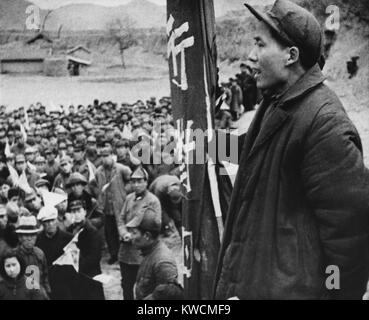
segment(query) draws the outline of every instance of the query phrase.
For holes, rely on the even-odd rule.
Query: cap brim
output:
[[[40,232],[41,230],[41,228],[38,229],[30,230],[23,229],[15,230],[15,233],[20,234],[36,234]]]
[[[244,3],[244,4],[255,17],[259,20],[263,22],[269,26],[273,31],[286,41],[291,43],[291,40],[286,38],[286,37],[281,35],[284,34],[284,33],[267,14],[264,13],[257,10],[250,5],[246,3]]]

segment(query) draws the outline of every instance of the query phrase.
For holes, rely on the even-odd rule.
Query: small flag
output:
[[[27,141],[27,134],[25,129],[22,123],[20,125],[20,130],[22,134],[24,141]]]
[[[50,192],[46,190],[42,190],[42,196],[45,206],[52,206],[54,207],[59,204],[68,199],[66,194],[64,195],[52,192]]]
[[[95,181],[95,175],[92,163],[88,160],[86,160],[89,172],[89,182],[93,181],[94,179]]]
[[[8,138],[6,138],[6,143],[4,152],[6,157],[10,157],[12,153],[11,152]]]
[[[84,230],[82,227],[82,229],[78,231],[71,241],[63,248],[64,254],[59,257],[58,259],[53,262],[53,265],[71,265],[75,269],[78,274],[79,270],[79,259],[80,251],[76,244],[78,241],[79,234]]]

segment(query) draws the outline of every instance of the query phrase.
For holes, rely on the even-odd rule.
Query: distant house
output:
[[[89,61],[74,57],[74,56],[67,55],[68,64],[68,68],[70,75],[75,76],[77,76],[81,74],[81,69],[82,69],[91,65],[91,61]]]
[[[48,54],[47,50],[21,50],[17,49],[9,50],[4,54],[0,54],[0,73],[23,74],[38,74],[43,73],[44,65],[44,61]]]
[[[35,45],[41,48],[52,48],[52,44],[53,42],[47,35],[42,32],[41,32],[28,39],[26,42],[27,45]]]
[[[71,57],[73,57],[77,59],[81,59],[81,60],[90,62],[91,65],[91,51],[89,50],[85,47],[81,45],[79,45],[67,51],[67,55]]]

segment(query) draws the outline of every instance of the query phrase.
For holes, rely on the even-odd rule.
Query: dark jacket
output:
[[[126,224],[130,221],[135,217],[143,213],[144,209],[148,207],[152,208],[154,210],[161,216],[161,207],[159,199],[155,195],[148,191],[147,190],[143,196],[137,198],[135,192],[128,195],[122,209],[120,213],[116,215],[116,219],[118,226],[119,234],[121,235],[127,232]],[[138,265],[142,262],[142,257],[138,249],[133,246],[131,242],[125,242],[121,241],[118,257],[119,262],[129,264]]]
[[[104,214],[114,216],[120,213],[127,195],[126,189],[130,179],[131,172],[130,168],[119,163],[115,163],[109,172],[101,165],[96,172],[95,179],[90,185],[95,187],[97,191],[98,197],[99,208],[103,209]]]
[[[79,268],[79,272],[90,277],[93,277],[101,273],[101,269],[100,265],[102,245],[102,241],[97,229],[93,226],[89,220],[86,220],[84,226],[83,225],[84,230],[80,233],[78,237],[77,246],[80,250]]]
[[[26,279],[24,275],[22,275],[16,279],[11,279],[7,278],[6,280],[0,280],[0,300],[45,300],[44,296],[41,294],[40,290],[32,289],[28,289],[26,285]]]
[[[38,268],[41,290],[42,293],[50,294],[51,290],[48,277],[48,267],[45,255],[41,249],[34,246],[32,250],[27,250],[20,245],[17,249],[18,252],[24,260],[26,264],[26,267],[33,266]],[[32,276],[33,269],[27,270],[27,268],[25,273],[26,277]]]
[[[98,229],[100,229],[104,223],[104,216],[102,211],[98,204],[97,200],[92,197],[88,192],[84,190],[82,196],[80,197],[76,197],[73,193],[69,193],[68,196],[68,206],[67,210],[69,213],[70,209],[70,205],[72,201],[77,200],[81,200],[84,204],[87,214],[87,218],[91,221],[92,225],[96,227]]]
[[[368,278],[369,258],[369,172],[364,166],[360,137],[337,97],[323,82],[324,78],[318,66],[314,66],[274,104],[269,117],[263,119],[263,125],[259,129],[267,104],[262,103],[250,127],[242,150],[239,169],[228,213],[216,276],[216,298],[223,299],[236,296],[242,299],[285,299],[362,298]],[[340,271],[340,290],[326,290],[325,283],[327,278],[326,269],[329,265],[338,266]]]
[[[64,253],[63,248],[70,242],[73,237],[73,235],[64,231],[58,229],[56,233],[52,238],[48,238],[44,232],[40,233],[37,238],[36,245],[39,248],[44,252],[48,266],[50,267],[54,261],[60,257]]]
[[[148,299],[159,285],[177,282],[178,278],[178,274],[176,262],[173,256],[173,254],[163,242],[159,240],[150,248],[141,251],[144,257],[144,258],[139,268],[136,280],[135,291],[135,296],[136,300]]]

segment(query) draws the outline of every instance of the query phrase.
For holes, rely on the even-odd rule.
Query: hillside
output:
[[[134,21],[137,28],[164,27],[166,22],[166,7],[157,5],[146,0],[133,0],[127,4],[116,7],[108,7],[90,4],[72,4],[53,10],[47,20],[45,30],[52,31],[58,30],[62,24],[64,30],[71,31],[94,30],[105,30],[108,23],[117,19],[122,19],[127,16]],[[33,3],[23,0],[0,0],[0,26],[2,30],[24,30],[26,18],[26,8]],[[46,10],[41,10],[41,16],[45,16]]]
[[[23,30],[25,27],[25,22],[27,17],[26,12],[26,8],[33,3],[22,0],[0,0],[0,30],[5,30],[12,29]]]

